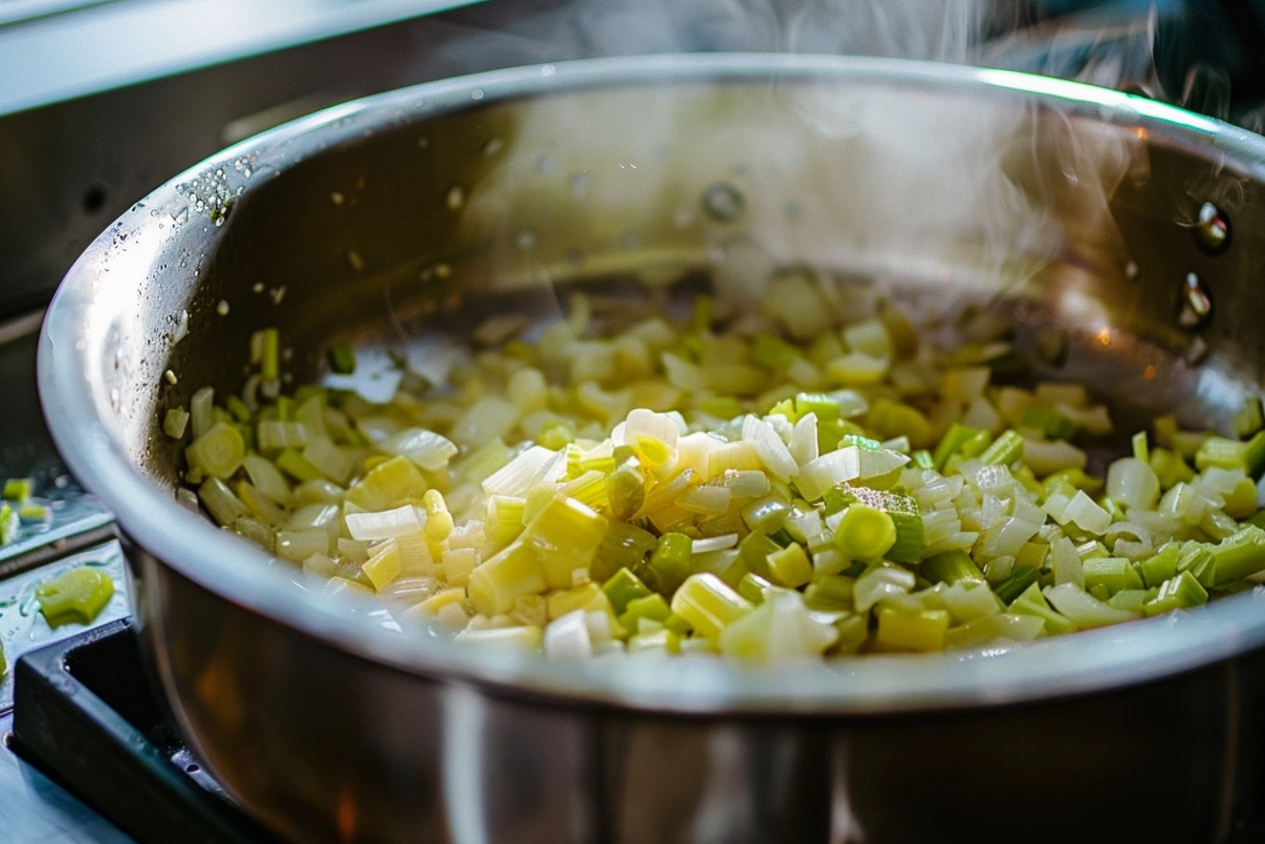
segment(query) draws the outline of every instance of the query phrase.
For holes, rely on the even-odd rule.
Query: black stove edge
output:
[[[171,760],[171,748],[163,748],[158,738],[166,733],[178,745],[176,731],[161,718],[139,660],[139,651],[130,619],[113,622],[23,655],[15,667],[14,726],[10,746],[24,760],[66,788],[142,844],[168,844],[177,833],[182,844],[220,844],[250,842],[280,844],[280,840],[221,797],[205,789]],[[108,704],[97,691],[112,699]]]

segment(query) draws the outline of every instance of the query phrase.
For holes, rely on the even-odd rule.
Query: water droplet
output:
[[[484,91],[481,89],[473,89],[470,94],[471,99],[476,101],[484,99]]]
[[[451,210],[459,210],[464,205],[465,199],[464,189],[458,185],[454,185],[448,191],[446,195],[446,201],[447,207]]]
[[[553,76],[556,72],[556,68],[550,64],[542,66],[541,70],[542,76]]]
[[[587,191],[590,181],[590,177],[587,171],[582,171],[573,175],[570,181],[570,189],[574,198],[581,200]]]
[[[503,149],[504,145],[504,141],[500,138],[495,137],[488,140],[483,147],[482,152],[485,157],[490,157],[495,155]]]
[[[1129,280],[1133,280],[1137,278],[1139,270],[1137,263],[1131,260],[1126,263],[1124,269],[1125,277]]]
[[[1200,208],[1197,222],[1191,230],[1196,243],[1206,254],[1215,255],[1222,253],[1229,246],[1230,236],[1230,224],[1228,219],[1217,206],[1210,202],[1204,202]]]
[[[516,238],[516,244],[519,249],[526,250],[536,247],[537,239],[535,233],[529,230],[524,230],[519,232]]]
[[[1187,274],[1181,296],[1181,306],[1178,316],[1179,324],[1184,328],[1191,330],[1198,328],[1205,324],[1212,314],[1212,301],[1210,295],[1197,275],[1193,272]]]
[[[703,198],[703,208],[711,218],[719,222],[728,223],[736,221],[743,215],[745,208],[745,197],[734,187],[726,182],[709,187],[705,192]]]

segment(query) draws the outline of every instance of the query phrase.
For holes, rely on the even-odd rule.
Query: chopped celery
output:
[[[792,542],[785,548],[780,548],[767,556],[767,569],[773,582],[784,587],[795,588],[805,585],[813,578],[813,567],[803,547],[798,543]]]
[[[11,478],[5,481],[3,488],[3,497],[5,501],[21,504],[27,501],[32,496],[34,483],[31,478]]]
[[[692,540],[686,535],[671,532],[661,535],[650,558],[649,567],[655,577],[657,589],[661,594],[673,595],[690,574],[690,557],[692,553]]]
[[[974,457],[983,452],[990,445],[992,438],[988,431],[969,427],[955,422],[940,440],[933,453],[934,466],[938,470],[943,470],[950,457],[960,454],[965,457]]]
[[[985,581],[984,575],[969,554],[961,550],[950,550],[932,556],[922,561],[920,571],[929,580],[934,583],[940,582],[954,584],[960,581]]]
[[[713,639],[719,636],[726,626],[754,609],[753,605],[714,575],[703,573],[689,576],[673,594],[671,605],[672,612],[686,620],[701,635]]]
[[[1022,458],[1024,447],[1024,440],[1019,434],[1013,431],[1007,431],[1002,434],[980,454],[981,461],[987,465],[1009,465]]]
[[[838,527],[836,538],[844,554],[853,560],[872,560],[882,558],[893,546],[897,539],[897,530],[892,516],[866,504],[858,502],[848,506]]]
[[[1218,586],[1248,577],[1265,569],[1265,530],[1249,525],[1243,527],[1235,534],[1209,549],[1215,569],[1214,585]]]
[[[618,571],[603,584],[603,589],[617,615],[624,612],[629,602],[653,594],[649,588],[626,566]]]
[[[884,490],[875,490],[864,487],[850,487],[845,494],[864,504],[890,515],[896,531],[896,540],[885,553],[886,558],[900,563],[916,563],[920,560],[924,534],[924,529],[917,502],[912,496]]]
[[[114,595],[115,586],[111,577],[101,567],[77,566],[38,586],[35,592],[42,613],[50,626],[56,627],[68,623],[90,624]]]
[[[237,471],[245,455],[244,443],[241,435],[234,427],[221,423],[216,423],[186,448],[186,458],[190,466],[201,470],[205,475],[223,480],[229,478]]]
[[[943,650],[950,619],[948,611],[942,610],[926,610],[913,614],[881,606],[877,611],[878,625],[876,640],[880,645],[895,649],[919,651],[936,651]]]
[[[178,440],[184,437],[191,415],[181,407],[172,407],[166,413],[163,423],[163,431],[168,437]]]
[[[1004,580],[996,585],[994,590],[998,597],[1008,605],[1012,603],[1027,589],[1036,582],[1039,570],[1033,567],[1022,567],[1016,566],[1010,575]]]

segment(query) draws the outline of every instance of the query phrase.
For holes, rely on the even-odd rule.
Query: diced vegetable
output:
[[[69,623],[89,624],[95,619],[113,596],[115,588],[112,578],[101,568],[89,566],[77,566],[38,586],[35,593],[40,605],[41,612],[50,625],[54,627]]]

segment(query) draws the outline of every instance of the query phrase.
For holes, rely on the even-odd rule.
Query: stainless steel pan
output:
[[[299,574],[173,502],[179,450],[157,429],[161,410],[206,384],[239,390],[251,331],[279,325],[296,383],[317,375],[322,346],[335,337],[415,348],[499,308],[549,309],[576,284],[625,289],[706,274],[734,301],[750,301],[768,269],[803,264],[839,272],[855,290],[890,293],[924,311],[956,318],[972,305],[1007,317],[1047,375],[1083,379],[1114,399],[1124,421],[1172,407],[1189,423],[1222,424],[1259,385],[1265,293],[1265,141],[1235,128],[1145,100],[1059,81],[1004,72],[886,61],[715,55],[598,61],[512,70],[422,86],[337,107],[244,142],[169,182],[121,217],[73,266],[48,313],[39,358],[41,396],[52,432],[71,470],[110,505],[131,542],[132,585],[146,651],[185,733],[215,775],[243,805],[281,833],[306,841],[666,841],[1225,840],[1262,805],[1261,646],[1265,641],[1265,596],[1246,592],[1199,611],[967,658],[889,657],[765,671],[692,661],[571,666],[465,649],[438,638],[404,637],[303,587]]]

